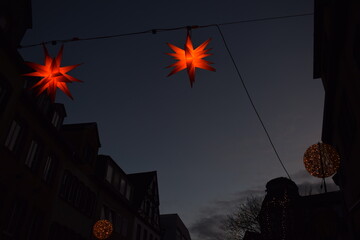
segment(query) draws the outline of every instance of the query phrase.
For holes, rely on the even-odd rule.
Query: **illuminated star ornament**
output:
[[[55,58],[51,58],[44,44],[45,60],[45,65],[29,62],[25,63],[36,71],[35,72],[24,74],[22,75],[27,76],[42,77],[42,79],[32,86],[30,89],[36,88],[35,92],[37,96],[39,95],[47,89],[47,92],[53,103],[55,100],[56,92],[56,88],[58,88],[64,92],[68,97],[73,98],[66,84],[66,83],[77,82],[82,82],[82,81],[71,76],[66,73],[81,65],[79,64],[62,67],[60,66],[62,58],[63,45]]]
[[[190,34],[188,33],[184,49],[182,49],[172,44],[168,43],[167,44],[175,53],[165,53],[171,56],[178,61],[166,68],[173,67],[173,70],[167,75],[170,76],[182,70],[187,69],[191,87],[195,81],[195,68],[199,68],[212,71],[217,71],[209,65],[212,63],[203,59],[204,58],[213,54],[207,52],[212,49],[205,49],[209,43],[211,39],[209,39],[201,44],[201,45],[194,49],[191,39]]]

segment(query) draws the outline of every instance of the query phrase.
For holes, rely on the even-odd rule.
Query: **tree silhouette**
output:
[[[258,220],[258,215],[260,211],[262,202],[264,197],[254,196],[250,196],[243,201],[238,204],[234,212],[228,215],[227,215],[226,219],[223,223],[222,227],[226,234],[226,238],[229,240],[239,240],[243,239],[246,231],[260,233],[260,226]]]

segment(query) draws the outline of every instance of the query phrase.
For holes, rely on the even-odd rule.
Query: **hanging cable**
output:
[[[198,25],[184,26],[172,28],[166,28],[152,29],[144,31],[127,33],[111,35],[93,37],[83,38],[75,37],[68,39],[56,40],[52,40],[44,42],[21,46],[20,44],[19,48],[26,48],[43,45],[44,44],[50,44],[54,45],[58,43],[63,43],[84,41],[95,40],[114,38],[129,36],[133,35],[148,34],[148,33],[155,34],[160,32],[173,31],[183,29],[187,29],[204,28],[216,26],[220,26],[238,24],[244,23],[255,22],[274,20],[290,18],[298,17],[309,16],[313,15],[313,13],[303,13],[305,14],[300,14],[280,16],[263,18],[251,19],[236,21],[232,22],[228,22],[216,24],[203,25],[199,26]]]
[[[262,126],[273,149],[282,167],[286,173],[289,179],[291,180],[291,178],[288,172],[279,155],[273,143],[269,133],[268,133],[267,129],[264,124],[261,118],[259,113],[258,113],[257,109],[254,104],[247,88],[234,59],[226,41],[222,32],[219,25],[216,25],[217,29],[218,29],[221,36],[224,44],[231,59],[239,77],[247,95],[250,102]]]

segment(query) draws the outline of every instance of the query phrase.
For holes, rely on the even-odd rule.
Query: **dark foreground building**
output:
[[[93,239],[92,230],[94,223],[100,219],[107,219],[112,222],[114,230],[110,239],[133,240],[160,240],[159,209],[159,198],[156,172],[140,173],[127,175],[110,156],[97,154],[101,145],[96,123],[63,124],[66,114],[65,107],[59,103],[52,103],[46,93],[36,96],[28,88],[36,81],[21,75],[33,70],[27,68],[17,49],[20,42],[27,29],[31,27],[31,5],[29,0],[5,0],[0,2],[0,167],[0,240],[61,240],[65,239],[78,240]]]
[[[331,239],[338,240],[347,240],[344,234],[346,227],[344,216],[344,207],[340,192],[330,192],[321,194],[305,196],[300,196],[298,192],[298,187],[294,182],[286,178],[277,178],[268,182],[266,186],[266,195],[262,204],[258,219],[260,225],[261,233],[246,232],[244,240],[327,240]]]
[[[179,214],[162,214],[160,217],[161,228],[162,236],[162,240],[191,240],[191,238],[189,232],[187,228],[178,215]]]
[[[344,239],[355,240],[360,239],[360,150],[360,47],[360,2],[356,0],[335,0],[331,1],[323,0],[315,0],[314,37],[314,78],[321,78],[325,92],[324,113],[323,118],[322,141],[336,147],[341,156],[341,161],[340,168],[334,179],[335,183],[340,187],[342,199],[344,200],[345,208],[344,216],[347,228],[346,234]]]

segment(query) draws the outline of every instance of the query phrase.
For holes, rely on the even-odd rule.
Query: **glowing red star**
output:
[[[45,65],[41,65],[36,63],[26,62],[26,64],[32,68],[37,71],[30,73],[24,74],[22,75],[27,76],[44,77],[30,88],[36,88],[36,94],[37,96],[47,89],[47,92],[53,103],[55,100],[56,92],[56,88],[58,88],[64,92],[68,96],[72,99],[73,98],[66,84],[66,83],[77,82],[82,82],[82,81],[71,76],[66,73],[81,65],[79,64],[64,67],[60,67],[61,59],[62,61],[63,45],[61,48],[56,58],[51,58],[44,44],[45,60]]]
[[[194,50],[190,35],[188,35],[186,41],[185,45],[184,50],[172,44],[168,43],[167,42],[168,46],[176,53],[166,53],[166,54],[174,57],[178,61],[166,68],[174,67],[174,69],[167,75],[170,76],[178,72],[187,68],[187,70],[190,80],[190,84],[192,88],[195,81],[195,68],[199,68],[208,70],[213,71],[217,71],[212,67],[208,64],[212,64],[212,63],[203,59],[208,56],[213,55],[208,53],[209,49],[205,49],[209,43],[211,39],[209,39],[196,48]]]

